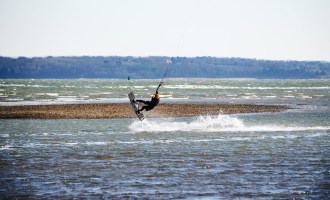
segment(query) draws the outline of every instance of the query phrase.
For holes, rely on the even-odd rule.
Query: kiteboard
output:
[[[129,99],[133,109],[135,113],[141,122],[142,121],[144,120],[144,115],[141,110],[140,112],[139,109],[139,103],[135,102],[135,94],[134,96],[133,92],[130,92],[128,95],[128,97]]]

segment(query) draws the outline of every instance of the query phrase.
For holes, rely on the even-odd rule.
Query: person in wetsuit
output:
[[[159,104],[160,98],[160,94],[159,96],[158,91],[156,91],[156,92],[153,96],[150,101],[138,100],[135,101],[138,102],[145,104],[138,112],[140,112],[144,110],[149,111],[151,110]]]

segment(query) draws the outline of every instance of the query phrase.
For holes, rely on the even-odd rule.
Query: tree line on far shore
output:
[[[106,78],[125,79],[128,77],[135,79],[156,79],[161,78],[168,65],[172,65],[173,69],[168,77],[177,78],[244,78],[275,79],[302,78],[306,79],[313,78],[330,78],[330,63],[318,61],[283,61],[261,60],[241,58],[194,57],[175,57],[157,56],[143,57],[97,56],[65,57],[50,57],[35,57],[31,58],[23,57],[14,58],[6,57],[0,57],[0,78],[11,79],[28,79],[32,78],[37,79],[47,78],[58,79],[97,78]]]

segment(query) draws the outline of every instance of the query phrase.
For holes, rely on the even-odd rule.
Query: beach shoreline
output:
[[[85,119],[118,118],[135,118],[136,116],[132,109],[131,105],[128,103],[102,103],[96,104],[66,104],[44,105],[31,105],[9,106],[0,106],[0,118],[3,119]],[[279,112],[288,110],[288,106],[276,105],[266,105],[244,104],[211,104],[207,103],[203,104],[199,103],[162,103],[154,109],[148,112],[144,112],[146,118],[171,117],[187,117],[211,115],[226,114],[252,113],[269,112]]]

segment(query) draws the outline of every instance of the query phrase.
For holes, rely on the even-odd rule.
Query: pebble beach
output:
[[[93,119],[102,118],[132,118],[136,117],[130,104],[126,103],[112,103],[108,104],[76,104],[54,105],[42,105],[8,106],[0,106],[0,118],[4,119],[7,118],[13,119],[17,118],[38,119],[58,119],[73,118],[82,119],[95,118]],[[287,110],[287,106],[271,105],[234,104],[161,104],[154,109],[148,112],[144,111],[145,117],[149,118],[160,117],[188,117],[206,115],[231,114],[242,113],[276,112]]]

